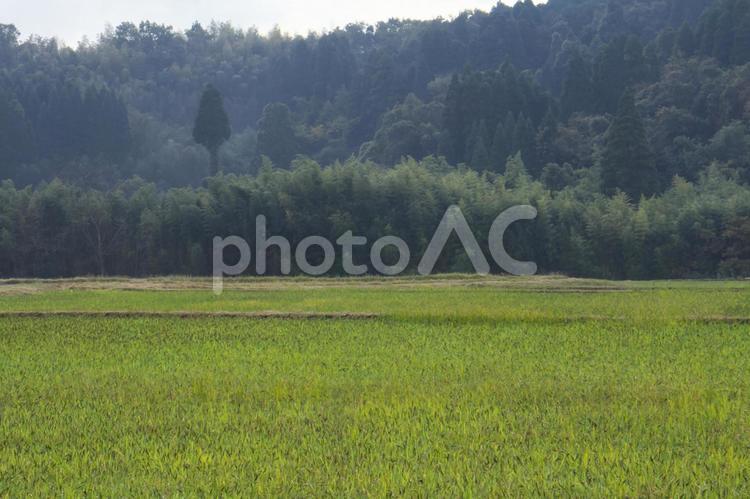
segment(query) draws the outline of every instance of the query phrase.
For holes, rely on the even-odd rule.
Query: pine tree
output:
[[[558,123],[555,114],[550,109],[544,117],[536,138],[537,158],[539,165],[545,165],[554,162],[555,158],[554,151],[554,143],[557,137],[558,131]]]
[[[91,156],[103,155],[111,159],[121,158],[128,150],[130,143],[130,131],[127,111],[121,100],[108,88],[98,88],[91,86],[85,92],[83,101],[84,117],[82,133],[85,139],[83,143],[84,151]]]
[[[212,176],[217,174],[219,170],[218,152],[221,145],[231,137],[231,130],[228,117],[223,104],[223,99],[219,91],[211,85],[207,85],[201,97],[198,114],[196,118],[193,133],[194,140],[206,148],[210,155],[210,172]]]
[[[267,156],[277,167],[287,168],[297,153],[297,143],[290,110],[287,105],[280,103],[272,103],[265,107],[261,118],[258,123],[257,149],[259,155]]]
[[[609,0],[607,6],[606,12],[599,26],[599,36],[605,40],[625,33],[627,29],[625,17],[622,5],[620,0]]]
[[[576,53],[570,61],[566,78],[563,84],[561,99],[562,116],[565,120],[572,114],[576,112],[590,112],[592,109],[592,100],[593,88],[589,66],[580,54]]]
[[[648,77],[649,73],[644,54],[644,48],[640,39],[635,36],[628,36],[623,49],[623,60],[627,73],[627,79],[626,84],[635,83],[643,80]]]
[[[490,155],[486,146],[487,128],[484,120],[481,120],[474,125],[471,138],[469,143],[472,150],[467,151],[467,158],[469,159],[469,163],[475,170],[485,170],[490,169]]]
[[[729,64],[732,57],[732,50],[734,43],[734,33],[733,26],[734,22],[733,15],[730,9],[726,9],[719,17],[716,31],[714,33],[714,39],[712,55],[723,64]]]
[[[465,152],[466,142],[465,116],[462,110],[463,105],[462,90],[462,83],[458,75],[454,73],[446,95],[444,115],[443,120],[450,139],[448,155],[448,159],[453,162],[459,162]]]
[[[505,138],[507,146],[507,153],[506,157],[514,154],[519,151],[515,141],[516,121],[513,113],[509,111],[506,115],[503,126],[505,131]]]
[[[703,13],[708,5],[715,3],[710,0],[671,0],[670,3],[669,25],[675,28],[686,22],[691,23],[697,20]]]
[[[619,99],[627,87],[642,80],[649,73],[643,55],[643,46],[636,36],[626,37],[622,36],[615,39],[604,48],[596,59],[595,72],[593,80],[594,94],[598,111],[608,113],[616,111]]]
[[[474,147],[471,160],[471,165],[474,169],[479,170],[486,170],[490,169],[490,159],[489,154],[486,147],[484,139],[480,136],[476,141]]]
[[[732,64],[741,65],[750,61],[750,8],[745,13],[745,14],[739,22],[735,32],[731,58]]]
[[[479,124],[476,120],[472,124],[469,132],[465,139],[464,148],[462,156],[465,162],[471,163],[475,143],[479,134],[478,130]]]
[[[620,102],[618,112],[607,134],[605,147],[602,158],[602,181],[605,191],[609,194],[613,193],[618,189],[626,193],[634,200],[638,200],[641,195],[650,195],[657,191],[657,174],[652,156],[647,142],[645,129],[641,118],[635,106],[634,92],[629,89],[624,94]]]
[[[499,172],[503,170],[509,154],[509,147],[507,143],[506,134],[503,122],[499,121],[495,130],[493,137],[490,159],[493,170]]]
[[[26,118],[23,108],[13,95],[0,89],[0,179],[12,178],[15,174],[15,168],[19,163],[31,159],[33,152],[33,142],[31,128]]]
[[[514,146],[521,154],[526,168],[533,176],[537,176],[540,172],[540,168],[537,161],[536,132],[533,124],[530,119],[521,114],[517,122],[514,134]]]
[[[677,35],[675,47],[677,53],[684,57],[690,57],[695,53],[696,45],[695,37],[692,29],[688,23],[684,23],[681,27]]]

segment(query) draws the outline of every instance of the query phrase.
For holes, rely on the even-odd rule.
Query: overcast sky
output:
[[[229,20],[236,26],[243,27],[256,26],[263,34],[277,24],[285,32],[306,34],[310,30],[318,31],[344,25],[350,22],[361,21],[371,23],[392,17],[426,19],[442,16],[447,18],[467,9],[491,10],[497,0],[274,0],[0,0],[0,23],[14,23],[22,33],[22,39],[34,33],[47,37],[54,36],[73,46],[85,35],[94,41],[107,23],[114,26],[124,21],[138,21],[146,19],[171,25],[180,30],[188,28],[195,19],[207,25],[212,20],[222,21]],[[513,0],[502,0],[509,4]]]

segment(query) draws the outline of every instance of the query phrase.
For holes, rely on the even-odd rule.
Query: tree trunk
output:
[[[210,176],[216,176],[219,171],[219,161],[218,148],[210,150]]]

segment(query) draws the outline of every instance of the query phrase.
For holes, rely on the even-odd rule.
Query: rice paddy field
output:
[[[750,496],[750,281],[619,283],[551,277],[519,278],[443,277],[424,279],[239,279],[228,282],[221,297],[212,295],[210,280],[192,279],[0,281],[0,496],[278,496],[291,497],[408,496]]]

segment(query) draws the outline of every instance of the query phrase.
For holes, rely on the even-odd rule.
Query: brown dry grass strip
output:
[[[299,277],[273,277],[233,278],[224,280],[224,288],[228,291],[345,289],[406,289],[472,287],[490,287],[515,291],[546,291],[559,290],[563,292],[568,288],[574,291],[626,291],[630,288],[606,281],[567,278],[556,276],[537,276],[526,278],[509,277],[505,276],[440,275],[427,277],[406,276],[402,277],[317,278]],[[211,278],[176,277],[141,278],[82,278],[60,279],[0,279],[0,294],[13,295],[64,290],[168,291],[187,291],[210,290],[212,285]]]
[[[54,318],[59,317],[82,318],[172,318],[187,319],[220,318],[265,319],[308,320],[329,319],[376,319],[381,315],[370,313],[340,312],[275,312],[271,311],[255,312],[216,312],[182,311],[169,312],[137,311],[12,311],[10,312],[0,312],[0,318]]]
[[[692,317],[688,318],[688,320],[701,323],[710,324],[750,324],[750,317],[732,316],[706,316],[704,317]]]
[[[147,318],[184,319],[204,319],[229,318],[255,320],[270,319],[295,320],[368,320],[388,317],[384,314],[372,313],[342,312],[284,312],[274,311],[240,312],[179,311],[1,311],[0,319],[25,318],[99,318],[130,319]],[[621,316],[589,315],[573,315],[565,317],[502,318],[480,318],[482,322],[498,323],[523,321],[535,323],[540,322],[567,324],[579,322],[625,322],[633,319]],[[716,324],[739,325],[750,325],[750,317],[738,316],[687,316],[672,319],[679,322],[696,323],[707,325]],[[436,317],[425,317],[413,316],[414,320],[427,319],[431,321]],[[445,320],[453,320],[449,317],[444,317]]]

